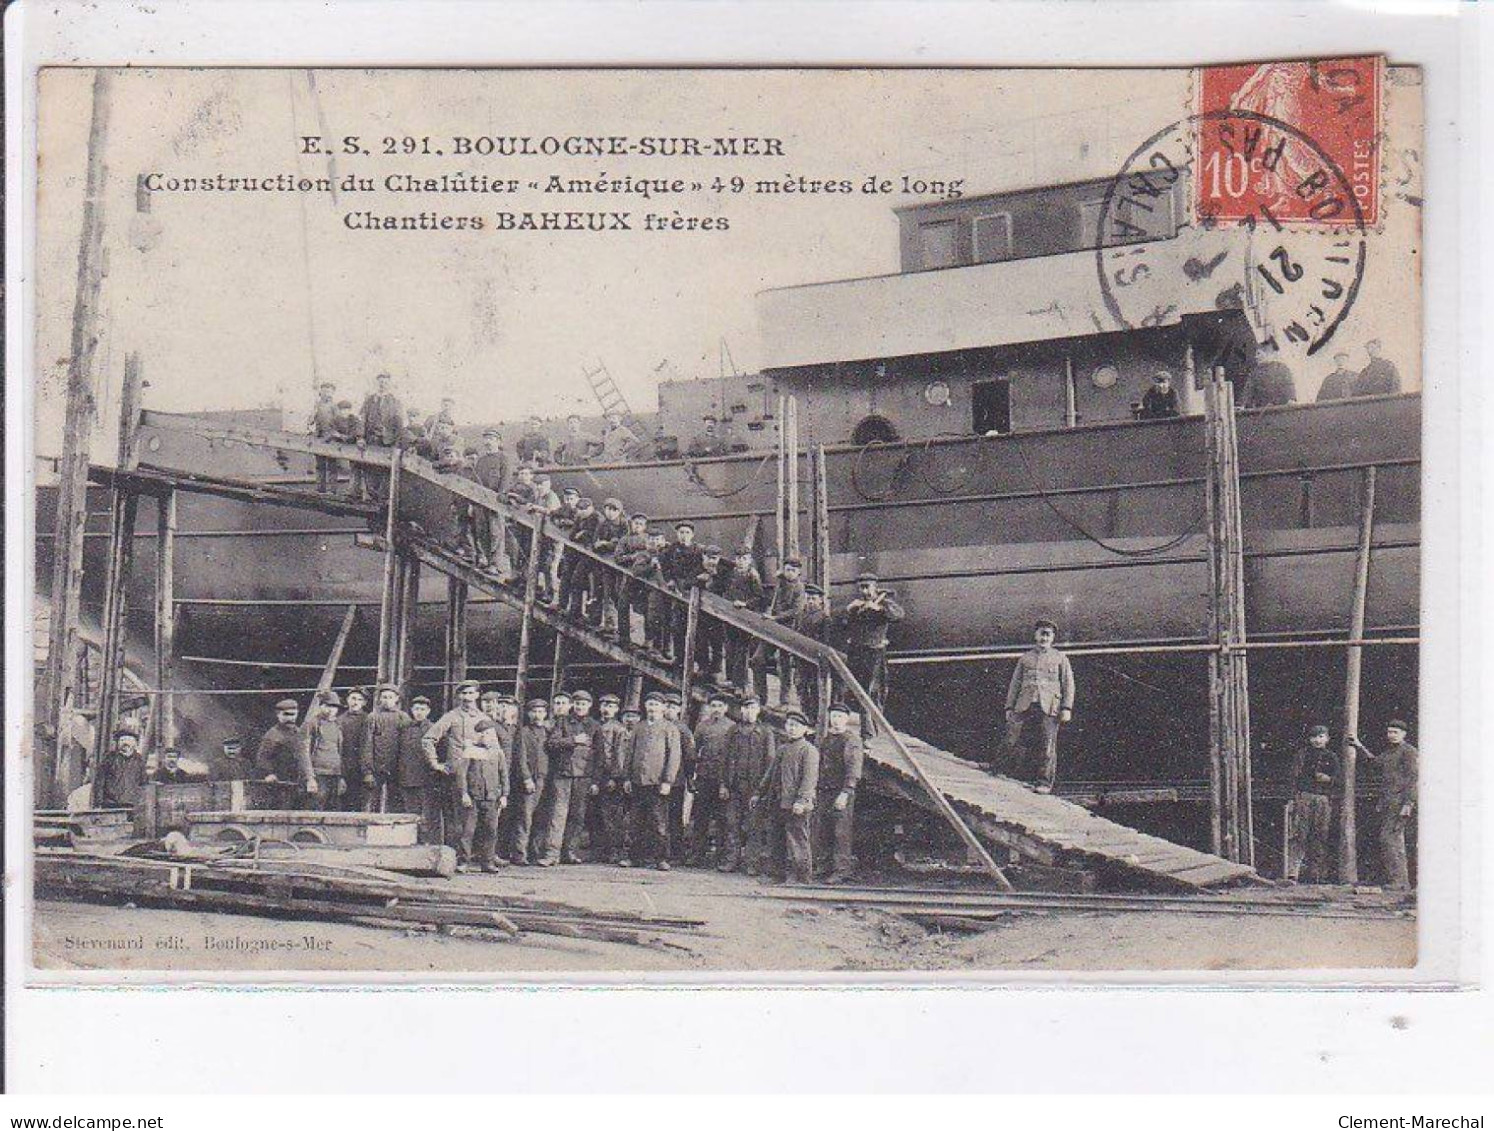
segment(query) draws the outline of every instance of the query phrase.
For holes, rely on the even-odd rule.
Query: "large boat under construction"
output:
[[[612,398],[604,369],[586,378],[639,440],[622,459],[602,455],[549,467],[554,483],[600,500],[613,495],[662,529],[691,518],[702,541],[750,549],[770,579],[798,518],[809,528],[816,490],[822,491],[824,573],[839,608],[862,570],[874,570],[908,611],[892,638],[889,716],[943,749],[986,762],[999,742],[1006,680],[1038,617],[1053,618],[1081,685],[1075,721],[1063,730],[1059,792],[1186,843],[1210,846],[1211,674],[1221,638],[1213,507],[1210,388],[1246,386],[1270,305],[1248,285],[1193,287],[1162,317],[1114,330],[1095,313],[1094,208],[1106,185],[1083,181],[901,210],[901,273],[766,291],[758,299],[767,362],[759,372],[661,383],[656,413],[635,414]],[[1240,410],[1233,418],[1243,608],[1231,641],[1250,657],[1248,762],[1254,762],[1254,845],[1236,855],[1277,867],[1289,755],[1307,723],[1340,715],[1348,651],[1361,650],[1366,729],[1417,709],[1421,396],[1404,392]],[[204,750],[256,734],[278,694],[308,690],[349,604],[377,609],[387,580],[371,517],[267,507],[252,499],[186,493],[175,510],[175,699],[184,735]],[[134,441],[141,467],[305,489],[316,480],[311,453],[274,445],[274,435],[305,430],[275,409],[187,416],[145,410]],[[522,619],[510,604],[474,593],[468,623],[471,673],[500,682],[511,679]],[[127,653],[150,685],[157,518],[142,498]],[[446,582],[426,574],[411,621],[414,687],[441,693]],[[101,608],[108,504],[97,497],[85,561],[84,611]],[[373,677],[379,658],[375,617],[356,624],[343,659],[342,678]],[[1138,405],[1160,369],[1177,387],[1177,415],[1138,420]],[[602,657],[569,657],[594,687],[623,691],[628,672]],[[459,422],[470,439],[496,423],[510,452],[525,424],[473,419]],[[1143,238],[1186,243],[1191,230],[1171,220]],[[40,586],[53,576],[47,533],[36,556]],[[38,531],[52,530],[52,494],[40,492]],[[559,421],[536,426],[559,446]]]

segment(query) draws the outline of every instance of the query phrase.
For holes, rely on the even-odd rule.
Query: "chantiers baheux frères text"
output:
[[[342,226],[351,231],[558,232],[724,232],[732,229],[728,202],[733,198],[850,196],[854,194],[956,199],[963,195],[963,181],[900,174],[812,175],[784,167],[794,160],[783,139],[773,137],[555,136],[302,136],[297,139],[295,168],[288,170],[149,170],[139,176],[145,193],[238,196],[285,193],[326,194],[338,204]],[[640,160],[659,163],[660,175],[642,174],[633,167]],[[607,170],[608,160],[628,166],[627,173]],[[378,172],[364,172],[363,162],[376,160]]]

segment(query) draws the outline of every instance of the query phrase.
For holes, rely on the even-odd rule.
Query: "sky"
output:
[[[886,180],[962,181],[967,194],[1114,174],[1140,139],[1188,114],[1192,87],[1188,71],[445,71],[140,69],[114,73],[105,157],[108,173],[103,209],[108,272],[101,300],[101,435],[112,436],[125,355],[140,353],[150,409],[185,411],[279,405],[304,414],[318,380],[333,380],[355,402],[384,369],[409,403],[432,408],[449,394],[472,421],[596,411],[582,368],[604,363],[636,410],[652,410],[658,376],[716,377],[723,340],[739,369],[754,370],[759,351],[755,296],[761,289],[897,271],[897,208],[938,194],[754,194],[757,179]],[[42,75],[39,144],[35,451],[58,452],[74,295],[93,72],[60,69]],[[540,194],[152,194],[148,216],[136,212],[136,176],[384,175],[462,172],[504,177],[676,177],[703,183],[740,174],[749,190],[656,199]],[[568,209],[671,213],[728,221],[729,231],[601,233],[349,231],[347,212],[466,214]],[[778,137],[784,155],[743,159],[458,157],[449,152],[454,136]],[[1374,255],[1361,304],[1367,311],[1406,307],[1406,273]],[[357,135],[371,155],[305,155],[299,137]],[[1411,206],[1396,204],[1379,239],[1400,247],[1417,237]],[[427,137],[446,155],[382,155],[381,138]],[[1400,326],[1402,369],[1414,382],[1419,320]]]

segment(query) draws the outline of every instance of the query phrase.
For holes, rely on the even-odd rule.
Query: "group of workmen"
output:
[[[1335,846],[1344,788],[1343,759],[1330,742],[1330,729],[1324,724],[1310,726],[1305,743],[1294,752],[1292,763],[1292,798],[1288,808],[1285,878],[1291,882],[1330,883],[1335,875]],[[1382,884],[1393,891],[1410,887],[1406,834],[1417,802],[1419,753],[1407,740],[1410,728],[1402,719],[1392,719],[1386,725],[1385,746],[1377,753],[1368,749],[1357,736],[1349,735],[1346,742],[1378,768],[1380,781],[1373,812],[1374,831]]]
[[[814,744],[809,719],[795,708],[782,713],[782,736],[761,717],[762,703],[754,694],[712,693],[692,729],[680,695],[649,692],[639,708],[581,688],[527,701],[522,710],[514,697],[467,680],[454,688],[451,709],[433,719],[430,698],[417,694],[406,706],[396,686],[377,687],[371,709],[363,689],[349,690],[346,705],[335,691],[320,693],[303,724],[293,698],[276,703],[277,722],[263,735],[256,758],[256,773],[266,782],[284,784],[288,804],[314,809],[417,814],[422,842],[449,845],[463,870],[492,872],[511,865],[603,863],[668,870],[679,862],[803,883],[818,879],[839,883],[852,878],[855,799],[863,768],[863,742],[844,703],[829,705],[827,729]]]

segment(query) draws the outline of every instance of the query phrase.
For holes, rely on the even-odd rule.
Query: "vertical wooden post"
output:
[[[815,722],[817,736],[822,738],[828,731],[828,714],[834,692],[833,674],[828,666],[822,662],[816,664],[815,673],[817,684],[817,716]]]
[[[800,455],[798,405],[796,397],[790,396],[787,401],[789,430],[789,444],[786,451],[786,540],[787,550],[783,557],[798,556],[801,550],[800,538],[799,491],[799,463]]]
[[[1197,390],[1197,379],[1195,355],[1192,343],[1188,342],[1185,346],[1182,377],[1177,386],[1179,406],[1180,415],[1193,415]]]
[[[402,688],[406,688],[412,680],[415,659],[414,634],[418,619],[419,590],[421,567],[419,560],[412,554],[402,554],[402,585],[398,617],[396,621],[395,652],[392,668],[393,682]]]
[[[401,470],[402,451],[395,448],[391,462],[389,478],[389,493],[385,521],[385,553],[379,622],[377,668],[377,683],[392,682],[393,650],[391,645],[392,623],[398,591],[398,552],[396,544],[397,515]]]
[[[522,706],[527,696],[529,657],[533,633],[533,609],[537,597],[540,556],[543,542],[544,516],[539,514],[532,530],[526,569],[524,603],[522,613],[516,675],[515,696]],[[628,640],[628,626],[624,625],[622,629],[624,642]]]
[[[643,677],[641,673],[631,672],[628,677],[626,692],[624,699],[623,709],[641,709],[643,690]]]
[[[1210,849],[1216,856],[1225,854],[1223,810],[1224,806],[1223,767],[1225,743],[1223,731],[1221,655],[1217,649],[1221,639],[1220,592],[1220,545],[1218,515],[1218,386],[1216,381],[1205,388],[1205,488],[1207,580],[1207,620],[1208,640],[1217,647],[1208,656],[1210,831]]]
[[[66,412],[52,544],[53,555],[47,665],[39,719],[51,736],[60,742],[65,731],[63,713],[78,701],[77,678],[80,665],[79,606],[83,567],[84,533],[88,512],[87,485],[98,402],[94,366],[98,337],[98,308],[103,276],[104,197],[107,178],[104,153],[109,127],[112,75],[101,67],[94,72],[82,218],[68,364]],[[54,755],[36,759],[38,795],[55,803]]]
[[[831,541],[825,446],[819,445],[815,449],[816,455],[813,488],[816,517],[815,582],[824,590],[827,607],[830,599],[831,571]]]
[[[1222,390],[1226,409],[1229,504],[1227,515],[1230,529],[1233,611],[1231,627],[1232,642],[1235,646],[1232,656],[1234,693],[1236,707],[1235,746],[1238,763],[1238,778],[1241,862],[1253,867],[1255,862],[1255,842],[1253,824],[1252,746],[1250,713],[1248,636],[1245,596],[1244,548],[1237,421],[1234,400],[1234,387],[1224,380]]]
[[[1073,428],[1077,425],[1077,392],[1072,356],[1066,355],[1064,361],[1065,391],[1065,419],[1066,427]]]
[[[449,710],[455,705],[454,687],[467,678],[468,655],[467,642],[467,608],[469,589],[466,583],[454,577],[447,577],[447,610],[442,700],[444,709]]]
[[[785,556],[786,538],[786,527],[784,509],[787,473],[787,427],[786,411],[787,398],[780,393],[778,406],[777,484],[775,510],[775,551],[779,565]]]
[[[689,590],[686,617],[686,622],[682,654],[679,658],[681,665],[680,690],[685,709],[689,710],[693,679],[694,658],[698,636],[702,595],[702,587],[694,586]]]
[[[1345,883],[1358,883],[1356,802],[1357,798],[1357,751],[1348,738],[1358,734],[1360,709],[1362,662],[1362,646],[1352,643],[1347,649],[1344,717],[1343,721],[1342,786],[1339,856],[1339,879]],[[1364,468],[1361,491],[1361,517],[1356,559],[1356,569],[1349,635],[1352,641],[1364,638],[1376,490],[1376,467]]]
[[[564,680],[566,660],[566,639],[561,633],[555,632],[554,638],[549,691],[552,697],[564,688]]]
[[[157,499],[156,594],[155,621],[156,687],[160,690],[154,701],[157,716],[155,730],[161,749],[174,748],[178,740],[176,723],[174,697],[171,691],[175,681],[174,661],[175,617],[174,575],[175,538],[177,525],[177,493],[173,490]]]
[[[110,539],[110,555],[106,572],[100,674],[100,689],[93,756],[88,779],[97,786],[99,769],[112,741],[117,711],[117,698],[124,653],[126,591],[132,562],[135,525],[138,507],[138,495],[115,487],[114,492],[113,520]],[[93,804],[100,800],[95,794]]]

